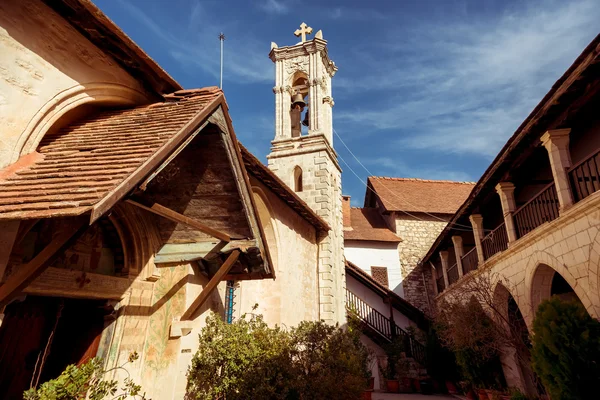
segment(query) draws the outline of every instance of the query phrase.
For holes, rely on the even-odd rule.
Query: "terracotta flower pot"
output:
[[[397,380],[386,380],[386,383],[387,391],[391,393],[399,393],[399,381]]]
[[[471,390],[470,390],[466,392],[466,398],[469,400],[477,400],[475,393]]]
[[[405,378],[407,377],[403,378],[402,378],[400,382],[400,386],[399,391],[402,393],[410,393],[413,391],[412,380],[409,378]]]
[[[372,400],[372,391],[364,391],[362,394],[362,400]]]
[[[413,391],[418,393],[419,392],[421,391],[420,383],[419,379],[412,379],[412,385]]]
[[[481,400],[490,400],[485,389],[478,389],[477,391],[478,399]]]

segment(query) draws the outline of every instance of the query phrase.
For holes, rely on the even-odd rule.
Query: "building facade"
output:
[[[530,333],[537,308],[540,302],[554,295],[579,300],[593,318],[600,318],[600,292],[599,269],[600,255],[599,167],[600,124],[596,111],[599,101],[600,74],[596,66],[600,56],[599,49],[600,39],[598,36],[564,74],[509,140],[479,181],[466,201],[454,216],[423,259],[423,268],[432,268],[438,302],[459,296],[476,277],[488,276],[492,285],[490,289],[496,307],[508,316],[511,305],[516,305],[524,329]],[[502,355],[505,376],[509,386],[517,386],[531,393],[535,392],[530,367],[521,363],[509,348]],[[471,230],[455,229],[469,225],[473,226]]]

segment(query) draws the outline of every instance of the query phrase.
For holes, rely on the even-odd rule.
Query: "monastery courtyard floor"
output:
[[[445,399],[443,400],[456,399],[452,396],[440,395],[432,395],[410,394],[401,394],[383,393],[379,393],[375,392],[372,396],[372,400],[440,400]]]

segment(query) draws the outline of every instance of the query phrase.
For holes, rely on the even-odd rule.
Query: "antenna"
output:
[[[225,38],[225,36],[222,32],[219,34],[220,46],[220,87],[222,90],[223,80],[223,46]]]

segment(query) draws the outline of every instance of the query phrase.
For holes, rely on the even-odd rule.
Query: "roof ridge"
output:
[[[210,86],[206,87],[200,88],[185,89],[179,90],[172,93],[166,94],[162,97],[167,101],[177,101],[181,100],[209,94],[213,95],[219,93],[223,94],[223,91],[217,86]]]
[[[372,179],[370,178],[381,180],[405,181],[421,182],[428,183],[451,183],[456,184],[475,185],[477,182],[465,181],[441,180],[437,180],[418,178],[396,177],[374,176],[369,176],[368,179]]]

